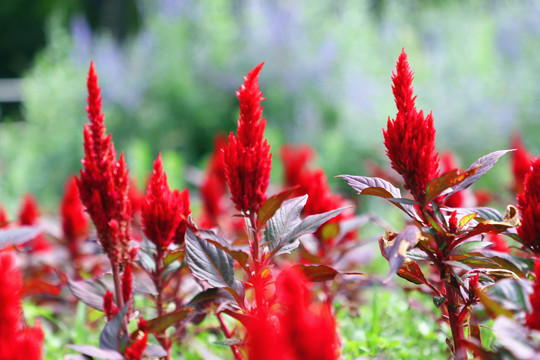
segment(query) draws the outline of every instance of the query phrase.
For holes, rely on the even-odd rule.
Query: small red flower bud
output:
[[[112,293],[108,289],[105,294],[103,299],[104,311],[107,320],[110,321],[119,311],[118,307],[115,305],[114,301],[114,297]]]
[[[162,164],[160,153],[154,163],[153,171],[151,179],[148,185],[147,192],[142,207],[142,221],[145,235],[161,250],[165,249],[173,242],[176,230],[182,220],[181,215],[181,204],[180,195],[178,191],[171,192],[167,182],[167,177]]]
[[[513,189],[516,194],[522,191],[525,177],[530,170],[532,162],[534,158],[527,150],[523,144],[520,135],[516,132],[512,137],[511,143],[511,147],[516,150],[512,153],[512,168],[514,179]]]
[[[125,267],[122,278],[122,292],[124,303],[126,303],[131,299],[132,295],[132,280],[133,282],[132,273],[132,267],[130,262],[128,262]]]

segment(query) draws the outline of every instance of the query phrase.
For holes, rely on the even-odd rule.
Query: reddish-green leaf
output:
[[[299,270],[302,271],[308,280],[314,282],[320,282],[329,280],[333,280],[340,272],[326,265],[295,265],[294,267]]]
[[[154,333],[159,333],[165,331],[169,327],[185,319],[194,309],[188,308],[178,311],[172,312],[156,318],[147,321],[147,325],[149,332]]]
[[[259,210],[257,217],[257,221],[259,229],[266,224],[266,223],[275,213],[280,207],[283,202],[291,197],[298,188],[298,186],[291,188],[287,189],[267,199]]]
[[[457,168],[431,180],[427,186],[425,200],[425,204],[429,203],[430,201],[441,194],[445,190],[455,186],[476,173],[477,169],[475,168],[461,173]]]

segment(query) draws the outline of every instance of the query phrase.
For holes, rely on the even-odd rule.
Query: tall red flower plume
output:
[[[36,199],[30,194],[26,194],[23,198],[19,214],[19,223],[22,225],[31,226],[35,226],[39,224],[39,219],[41,215],[39,207]],[[50,250],[51,246],[46,239],[44,234],[38,234],[35,238],[31,240],[29,244],[29,248],[31,252],[38,252]]]
[[[0,251],[0,355],[0,359],[4,360],[41,359],[41,352],[43,341],[43,333],[39,325],[32,327],[27,327],[24,323],[22,316],[21,297],[23,286],[21,273],[15,264],[15,257],[11,252],[5,251]]]
[[[517,197],[518,203],[518,207],[521,218],[521,226],[519,226],[517,230],[522,242],[537,255],[540,255],[540,157],[537,157],[532,163],[530,172],[525,177],[523,191],[519,193]]]
[[[540,259],[536,259],[535,268],[535,281],[533,287],[533,292],[529,295],[529,299],[531,304],[532,311],[526,317],[526,323],[529,328],[536,330],[540,330]]]
[[[249,359],[266,360],[274,359],[293,360],[334,360],[339,358],[340,343],[336,330],[336,324],[328,305],[322,305],[312,304],[310,286],[303,274],[294,268],[289,268],[281,273],[276,282],[275,307],[268,306],[265,302],[258,299],[256,308],[251,310],[253,316],[246,325],[247,333],[247,343]],[[261,296],[262,289],[255,287],[256,298]]]
[[[224,159],[226,179],[231,191],[232,198],[237,210],[252,213],[256,213],[266,199],[266,192],[269,182],[271,163],[270,147],[264,136],[266,118],[261,119],[263,109],[260,103],[264,100],[258,84],[259,73],[263,65],[262,62],[244,77],[244,83],[236,93],[240,103],[240,113],[238,124],[237,136],[230,132],[228,146],[224,148]]]
[[[434,151],[435,131],[432,114],[424,116],[423,111],[418,112],[415,106],[412,83],[413,77],[404,49],[398,58],[396,70],[392,75],[393,85],[392,87],[398,112],[395,119],[388,119],[386,131],[383,128],[384,141],[392,167],[403,177],[405,188],[411,192],[416,201],[423,202],[425,195],[425,190],[429,181],[438,175],[439,158]]]
[[[80,176],[77,180],[80,193],[80,197],[95,225],[100,243],[113,264],[120,264],[126,262],[129,257],[129,249],[131,209],[128,190],[128,171],[123,153],[117,162],[117,155],[110,135],[106,135],[104,120],[104,115],[101,111],[101,102],[100,89],[98,85],[98,79],[93,62],[90,66],[87,85],[88,94],[86,111],[90,122],[84,126],[84,146],[85,156],[82,162],[84,169],[80,171]]]
[[[512,137],[511,143],[511,147],[515,149],[512,153],[512,168],[514,179],[513,189],[516,194],[523,190],[523,186],[525,178],[531,167],[531,163],[534,158],[527,150],[523,144],[520,135],[516,132]]]
[[[6,210],[3,206],[0,206],[0,228],[3,228],[8,226],[9,224],[8,216]]]
[[[203,207],[203,219],[201,222],[201,227],[212,227],[217,225],[217,219],[221,213],[222,214],[225,209],[224,200],[224,196],[227,190],[227,185],[223,160],[223,149],[226,145],[226,136],[217,136],[214,140],[214,151],[209,161],[206,174],[201,186],[200,191]]]
[[[144,201],[141,209],[144,234],[158,247],[160,251],[165,249],[173,242],[176,230],[182,220],[180,210],[180,195],[177,189],[171,192],[167,182],[167,176],[164,170],[161,158],[160,153],[154,163],[152,176],[149,183]]]
[[[176,230],[174,238],[175,243],[179,245],[183,244],[185,240],[185,235],[187,228],[187,219],[191,213],[190,207],[189,192],[187,186],[181,193],[180,191],[179,200],[180,214],[182,218]]]
[[[75,242],[83,236],[87,234],[89,225],[86,213],[79,197],[79,191],[77,185],[76,177],[72,175],[67,182],[65,188],[64,196],[61,203],[61,207],[62,227],[64,236],[68,241],[70,243]]]
[[[307,168],[314,155],[314,150],[309,145],[305,144],[298,145],[284,144],[281,149],[281,156],[284,167],[285,184],[290,187],[300,184],[302,179],[302,175]]]

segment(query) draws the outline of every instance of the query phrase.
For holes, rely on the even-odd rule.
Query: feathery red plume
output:
[[[145,198],[141,209],[143,226],[145,235],[161,250],[165,249],[173,242],[176,231],[182,219],[180,210],[180,195],[178,190],[171,192],[167,182],[167,177],[162,164],[161,155],[160,153],[154,163],[152,176],[148,186]]]
[[[398,112],[395,119],[388,119],[387,127],[383,132],[386,151],[392,166],[403,178],[405,188],[411,192],[416,201],[423,203],[425,195],[425,190],[429,181],[438,175],[439,158],[434,151],[435,131],[433,124],[432,114],[424,116],[423,111],[416,110],[412,84],[413,76],[404,49],[398,58],[396,70],[392,75],[393,85],[392,87]]]
[[[21,297],[23,288],[21,271],[16,267],[14,255],[8,251],[0,251],[0,355],[0,359],[18,360],[27,359],[33,359],[40,360],[43,341],[43,333],[40,326],[28,327],[24,324],[22,316]]]
[[[69,244],[73,243],[88,233],[88,219],[79,197],[79,191],[77,186],[76,177],[72,175],[67,182],[65,188],[64,196],[62,200],[61,207],[62,227],[64,236],[68,241]]]
[[[85,157],[82,161],[84,169],[80,171],[80,176],[77,180],[80,193],[80,197],[95,225],[100,243],[113,264],[125,263],[129,258],[129,249],[131,210],[128,188],[128,171],[123,154],[116,160],[117,155],[110,135],[106,135],[103,113],[101,111],[101,102],[100,89],[98,85],[98,79],[93,62],[90,66],[87,85],[88,91],[88,105],[86,109],[90,123],[84,126],[84,145]]]
[[[231,191],[232,198],[237,210],[252,213],[256,213],[266,199],[266,192],[269,182],[271,163],[270,147],[264,136],[266,118],[261,119],[262,115],[262,108],[261,103],[264,99],[258,85],[258,79],[263,63],[261,63],[244,77],[244,83],[236,93],[240,103],[240,113],[238,124],[237,136],[230,132],[228,146],[224,148],[224,159],[226,179]]]
[[[536,259],[535,266],[535,281],[533,285],[533,292],[529,295],[529,299],[531,304],[532,311],[526,317],[526,323],[529,328],[536,330],[540,330],[540,259]]]
[[[518,227],[517,231],[523,243],[537,255],[540,255],[540,157],[537,157],[532,163],[530,172],[525,177],[523,191],[519,193],[517,197],[518,203],[518,207],[521,219],[521,226]]]

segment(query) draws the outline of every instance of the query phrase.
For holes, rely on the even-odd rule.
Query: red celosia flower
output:
[[[511,145],[515,150],[512,154],[512,167],[514,178],[514,182],[513,189],[516,194],[523,190],[523,186],[526,174],[530,171],[532,161],[533,157],[527,150],[523,144],[520,135],[517,133],[515,133],[512,138]]]
[[[19,214],[19,222],[21,225],[32,226],[38,225],[39,223],[40,212],[37,201],[31,194],[26,194],[23,199],[23,200]],[[35,252],[48,251],[51,247],[51,246],[43,234],[40,234],[30,241],[29,246],[30,251]]]
[[[200,188],[200,192],[203,205],[203,219],[201,222],[201,227],[212,227],[217,225],[217,219],[224,210],[224,196],[227,190],[227,186],[223,161],[223,149],[226,145],[226,137],[222,136],[217,136],[214,141],[214,151],[209,161],[206,175]]]
[[[261,103],[264,99],[258,85],[258,78],[263,62],[244,77],[244,83],[236,93],[240,103],[240,113],[238,124],[237,136],[230,132],[228,146],[224,148],[224,159],[226,179],[231,191],[232,198],[237,210],[252,213],[256,213],[266,199],[266,190],[268,186],[271,166],[270,146],[264,136],[266,118],[261,119],[262,115],[262,108]]]
[[[410,191],[414,198],[420,202],[424,201],[426,187],[430,180],[437,176],[439,162],[438,155],[434,151],[435,132],[432,115],[424,116],[423,111],[418,112],[415,106],[415,98],[412,85],[413,76],[404,49],[397,62],[397,67],[392,76],[393,83],[392,87],[398,112],[395,119],[388,119],[387,130],[383,129],[384,141],[392,166],[404,179],[406,189]]]
[[[540,259],[536,259],[535,268],[535,281],[533,287],[533,292],[529,296],[532,311],[526,317],[526,323],[529,328],[536,330],[540,330]]]
[[[334,210],[345,205],[345,200],[340,196],[332,193],[323,170],[319,169],[313,171],[309,169],[308,164],[314,153],[313,149],[307,145],[284,145],[281,152],[284,164],[286,181],[287,186],[298,186],[297,194],[300,195],[308,194],[308,199],[304,208],[304,212],[306,216],[312,215]],[[346,212],[340,214],[329,221],[319,228],[315,234],[316,237],[323,242],[332,244],[332,239],[325,239],[322,235],[322,230],[326,224],[334,223],[338,223],[343,220],[354,216],[353,212]],[[354,231],[346,235],[348,239],[352,239],[356,236]],[[320,252],[324,252],[323,245]]]
[[[64,236],[68,243],[70,248],[75,247],[71,250],[76,251],[77,241],[87,234],[88,230],[88,219],[79,197],[79,192],[76,181],[76,177],[72,175],[66,183],[64,196],[62,200],[61,207],[62,227]]]
[[[118,307],[115,305],[114,301],[114,297],[113,293],[108,290],[107,290],[105,294],[104,295],[103,302],[104,312],[107,319],[109,322],[119,311]]]
[[[6,210],[3,206],[0,206],[0,228],[3,228],[8,226],[9,224],[8,218]]]
[[[493,242],[493,246],[489,249],[496,251],[508,253],[510,250],[508,247],[508,245],[505,240],[504,237],[498,234],[489,234],[488,237],[488,241]]]
[[[308,164],[314,156],[314,150],[307,144],[298,145],[284,144],[281,149],[281,156],[284,167],[284,173],[286,185],[290,187],[301,184],[302,174],[308,169]]]
[[[39,325],[30,328],[24,324],[22,318],[21,297],[23,285],[22,284],[22,276],[15,264],[15,257],[11,252],[5,251],[0,251],[0,355],[0,359],[4,360],[41,359],[41,350],[43,342],[43,333]]]
[[[152,176],[148,186],[146,195],[142,207],[142,221],[145,235],[158,247],[160,251],[164,250],[173,242],[176,231],[182,219],[180,211],[181,202],[178,190],[171,192],[167,182],[167,177],[162,164],[161,155],[160,153],[154,163]]]
[[[330,304],[316,305],[311,303],[311,294],[309,284],[302,273],[294,268],[289,268],[281,273],[277,280],[276,291],[279,303],[283,305],[284,309],[279,318],[284,337],[288,340],[291,347],[294,351],[296,359],[315,360],[324,360],[339,359],[340,343],[336,330],[336,323],[331,313]]]
[[[134,213],[140,211],[144,200],[144,195],[140,192],[134,179],[130,177],[129,181],[129,185],[128,194],[130,201],[132,209],[132,213]]]
[[[249,359],[266,360],[274,359],[293,360],[334,360],[339,358],[340,343],[336,330],[336,324],[328,304],[321,306],[312,304],[310,288],[303,274],[293,267],[282,272],[277,280],[276,289],[276,295],[277,299],[275,308],[262,305],[257,300],[257,308],[250,310],[254,316],[247,324],[247,342]],[[256,296],[260,296],[261,289],[255,288]]]
[[[148,338],[148,334],[145,332],[139,333],[139,336],[129,345],[126,348],[124,355],[127,360],[141,360],[145,349],[146,349]]]
[[[522,242],[530,249],[538,255],[540,255],[540,156],[532,162],[531,170],[525,177],[523,191],[519,193],[517,197],[518,203],[518,207],[521,218],[521,226],[519,226],[517,230]]]
[[[180,214],[182,219],[176,229],[175,236],[174,240],[176,244],[180,245],[184,243],[185,239],[185,235],[187,228],[187,217],[191,214],[189,196],[189,191],[187,187],[180,193],[179,200]]]
[[[128,190],[128,172],[123,152],[117,162],[116,157],[117,155],[110,135],[106,136],[104,121],[104,116],[101,111],[101,102],[100,89],[98,85],[98,79],[93,63],[91,63],[87,81],[88,94],[86,111],[91,124],[84,125],[84,145],[85,157],[82,161],[84,169],[80,171],[80,177],[77,181],[80,193],[80,197],[95,225],[100,243],[113,264],[120,264],[126,262],[129,256],[128,247],[129,249],[131,209]]]

